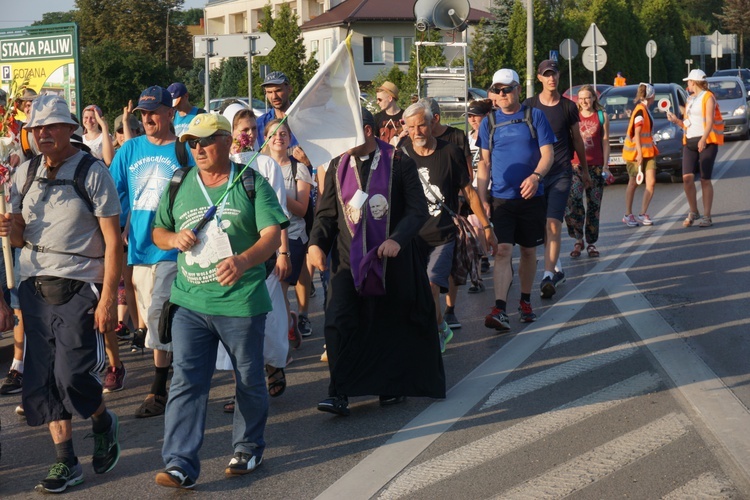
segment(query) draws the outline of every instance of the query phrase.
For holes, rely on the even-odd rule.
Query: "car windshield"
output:
[[[610,90],[606,95],[601,97],[600,101],[611,121],[628,121],[635,106],[634,100],[635,96],[635,88],[629,91]],[[666,110],[659,109],[658,104],[662,99],[666,99],[669,104],[669,110],[674,112],[674,101],[671,93],[662,93],[656,92],[654,103],[650,106],[649,111],[654,119],[666,119]]]
[[[718,100],[726,100],[743,98],[742,91],[738,82],[733,80],[723,80],[719,81],[709,82],[709,90],[715,95]]]

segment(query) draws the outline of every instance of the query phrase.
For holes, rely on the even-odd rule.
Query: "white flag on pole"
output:
[[[341,43],[331,56],[303,89],[287,111],[287,122],[292,132],[314,167],[326,164],[333,158],[365,142],[362,122],[358,83],[356,78],[349,34],[345,41]]]

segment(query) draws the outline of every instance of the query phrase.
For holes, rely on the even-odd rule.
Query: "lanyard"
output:
[[[201,190],[210,207],[198,225],[193,229],[193,233],[197,235],[197,234],[215,215],[217,219],[217,225],[220,225],[221,219],[227,200],[227,195],[228,191],[231,187],[234,178],[235,170],[234,164],[232,162],[229,177],[226,189],[220,198],[221,202],[220,206],[218,208],[213,204],[201,179],[199,174],[196,174],[196,179]]]

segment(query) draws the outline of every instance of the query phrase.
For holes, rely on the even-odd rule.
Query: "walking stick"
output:
[[[13,270],[12,250],[11,248],[9,236],[2,237],[2,246],[6,275],[7,288],[12,290],[15,286],[15,282]],[[6,175],[2,175],[0,195],[0,214],[5,215],[7,211],[5,192],[9,176],[6,171]]]

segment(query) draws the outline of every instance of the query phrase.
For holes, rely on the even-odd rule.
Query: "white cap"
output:
[[[223,115],[232,125],[234,116],[240,111],[248,108],[242,104],[236,103],[232,103],[224,110]]]
[[[513,83],[521,83],[518,74],[513,69],[501,69],[494,73],[492,83],[497,83],[502,84],[509,85]]]
[[[704,81],[706,80],[706,76],[705,72],[699,69],[695,69],[691,70],[687,78],[684,78],[683,81]]]

